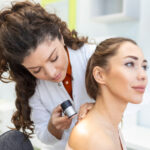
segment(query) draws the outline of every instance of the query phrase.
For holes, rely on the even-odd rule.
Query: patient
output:
[[[94,53],[89,60],[86,72],[86,85],[87,91],[90,97],[96,100],[96,104],[90,111],[85,118],[78,123],[73,129],[67,144],[66,150],[126,150],[126,147],[122,137],[118,126],[122,119],[123,114],[126,107],[128,103],[138,104],[142,102],[142,98],[147,84],[147,77],[146,73],[147,67],[147,61],[145,60],[142,52],[135,42],[130,39],[122,38],[112,38],[104,41],[99,45],[97,47]]]

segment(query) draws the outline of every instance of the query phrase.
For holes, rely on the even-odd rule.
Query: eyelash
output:
[[[39,71],[33,71],[34,75],[35,74],[39,73],[41,69],[37,70]],[[55,62],[58,58],[58,56],[55,56],[57,57],[53,60],[51,60],[51,62]]]
[[[52,60],[51,61],[51,62],[55,62],[58,58],[58,56],[56,56],[56,58]]]
[[[35,74],[39,73],[41,69],[40,69],[36,71],[33,71],[34,75]]]
[[[142,66],[145,71],[146,71],[150,68],[146,65]]]
[[[127,67],[134,67],[135,66],[134,62],[129,62],[125,64]],[[146,65],[144,65],[142,66],[145,71],[147,71],[149,67]],[[129,66],[129,64],[130,64],[130,65]]]
[[[133,62],[129,62],[124,65],[128,66],[126,67],[134,67],[134,63]],[[129,65],[130,63],[130,66]]]

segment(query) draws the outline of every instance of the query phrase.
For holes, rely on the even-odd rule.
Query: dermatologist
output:
[[[16,96],[16,111],[13,115],[12,120],[17,130],[21,129],[28,137],[35,131],[36,134],[41,141],[46,144],[51,145],[51,150],[64,150],[68,138],[71,130],[77,121],[76,117],[69,118],[65,115],[63,115],[60,104],[66,100],[70,100],[76,111],[79,112],[80,107],[83,103],[84,111],[89,109],[94,105],[90,104],[92,100],[87,94],[85,87],[85,73],[88,60],[94,51],[96,46],[88,43],[87,37],[79,37],[76,31],[70,31],[65,22],[61,21],[56,15],[47,12],[38,4],[25,1],[26,2],[17,2],[12,4],[11,8],[3,9],[0,14],[0,80],[5,82],[10,80],[15,82]],[[3,76],[6,71],[10,75],[9,77]]]

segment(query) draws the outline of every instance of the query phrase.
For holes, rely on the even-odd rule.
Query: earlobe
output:
[[[105,84],[105,70],[102,68],[98,66],[95,66],[93,70],[93,76],[96,82],[100,84]]]

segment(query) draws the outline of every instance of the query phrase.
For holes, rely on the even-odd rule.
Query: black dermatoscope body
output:
[[[65,115],[66,115],[70,118],[75,115],[77,114],[77,113],[72,105],[73,104],[69,101],[71,100],[68,100],[64,101],[62,104],[61,102],[61,106]]]

